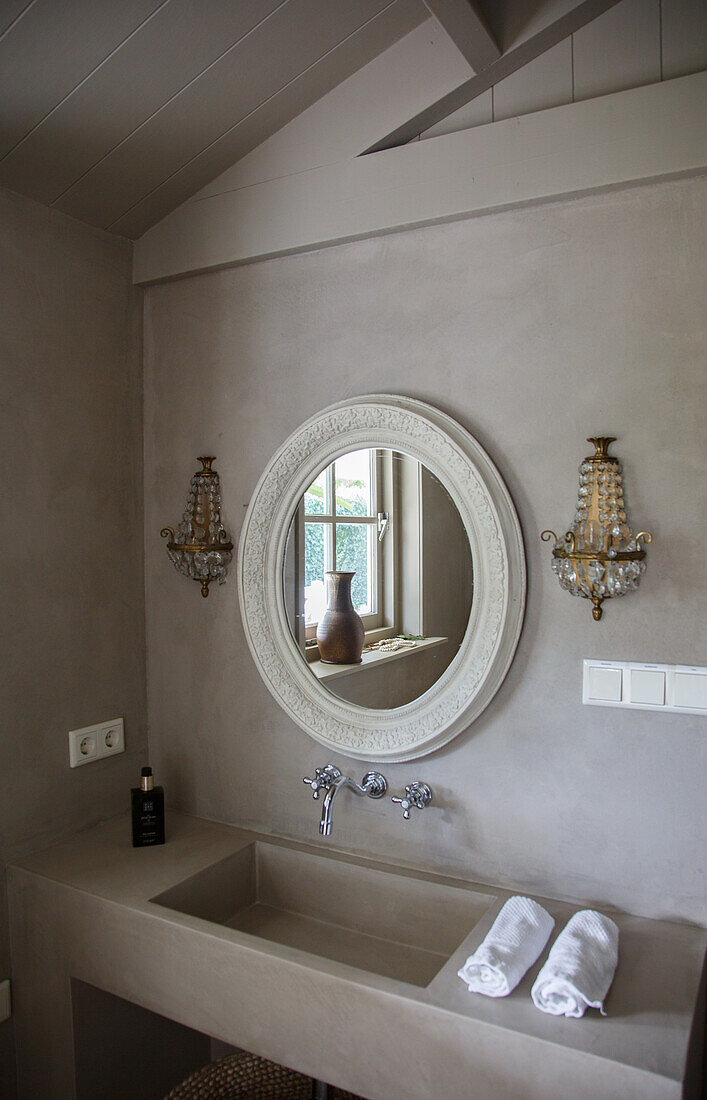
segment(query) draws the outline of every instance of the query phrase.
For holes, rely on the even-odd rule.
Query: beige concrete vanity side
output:
[[[620,925],[620,963],[607,1003],[607,1018],[591,1011],[580,1021],[548,1016],[535,1010],[528,993],[542,957],[508,998],[500,1000],[469,995],[455,970],[479,943],[508,893],[333,851],[330,845],[302,845],[171,813],[168,843],[160,848],[132,849],[126,814],[11,867],[9,885],[15,971],[13,975],[21,1100],[97,1097],[106,1100],[128,1096],[152,1050],[151,1078],[139,1095],[159,1097],[194,1065],[209,1059],[205,1035],[237,1045],[374,1100],[389,1100],[403,1094],[415,1100],[472,1094],[482,1100],[539,1100],[566,1094],[568,1080],[577,1099],[698,1100],[707,929],[611,913]],[[177,908],[189,893],[182,884],[258,845],[283,852],[278,868],[312,857],[329,863],[333,881],[345,881],[347,864],[358,883],[380,871],[415,881],[409,889],[470,892],[474,925],[427,985],[417,985],[323,957],[228,926],[207,906],[206,918]],[[561,929],[575,906],[540,898]]]

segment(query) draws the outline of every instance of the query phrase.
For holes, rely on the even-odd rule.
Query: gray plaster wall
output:
[[[434,787],[435,805],[406,823],[392,803],[337,799],[331,844],[521,889],[666,918],[705,921],[705,721],[693,716],[586,707],[580,702],[583,657],[707,664],[704,640],[704,410],[705,406],[704,177],[665,182],[441,225],[158,285],[146,291],[145,460],[148,668],[151,753],[169,803],[210,818],[317,842],[318,807],[301,778],[330,757],[271,700],[244,644],[234,575],[206,599],[169,564],[158,530],[179,517],[198,454],[213,453],[223,482],[225,518],[236,540],[256,481],[275,449],[304,419],[330,403],[365,392],[398,392],[432,402],[459,420],[488,450],[509,486],[524,530],[529,572],[527,615],[517,655],[498,696],[470,729],[426,759],[385,767],[393,789],[419,777]],[[586,435],[615,434],[615,451],[624,461],[630,518],[655,535],[641,592],[607,604],[602,623],[593,622],[589,605],[560,591],[539,531],[568,525],[575,509],[578,464],[591,450]],[[360,778],[365,765],[339,756],[333,760]]]
[[[146,714],[142,519],[141,296],[130,286],[131,245],[8,192],[0,192],[0,429],[4,453],[0,500],[3,557],[1,576],[3,630],[2,723],[0,733],[0,979],[10,975],[4,881],[4,863],[124,809],[146,753]],[[121,715],[125,717],[126,754],[73,770],[69,768],[67,731]],[[0,1024],[0,1096],[12,1094],[11,1023]]]

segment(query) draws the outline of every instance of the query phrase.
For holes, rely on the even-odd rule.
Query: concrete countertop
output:
[[[73,1097],[72,978],[209,1036],[242,1047],[375,1100],[465,1097],[522,1100],[572,1093],[573,1099],[698,1097],[704,991],[701,983],[707,946],[707,930],[696,926],[644,919],[605,909],[620,926],[619,966],[605,1005],[607,1017],[589,1009],[582,1020],[552,1017],[536,1010],[528,993],[547,950],[508,998],[494,999],[468,993],[455,971],[482,940],[509,891],[396,867],[394,872],[493,895],[491,907],[427,987],[415,986],[314,956],[162,907],[149,900],[261,838],[250,832],[174,813],[168,814],[168,842],[162,847],[132,849],[129,816],[120,816],[20,862],[9,873],[21,1097]],[[557,923],[549,945],[577,907],[538,896]],[[342,860],[385,869],[385,863],[337,853]],[[318,851],[325,848],[279,840],[282,845]]]

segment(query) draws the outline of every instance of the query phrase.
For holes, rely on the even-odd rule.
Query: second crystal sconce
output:
[[[232,557],[233,546],[221,520],[221,499],[219,475],[212,469],[213,456],[205,456],[198,459],[202,464],[202,469],[196,472],[191,480],[186,506],[176,533],[172,527],[166,527],[161,530],[161,536],[168,539],[167,552],[170,559],[180,573],[200,583],[202,596],[207,598],[211,581],[223,583]]]
[[[602,618],[602,602],[609,598],[622,596],[636,589],[645,570],[645,551],[642,546],[651,542],[651,535],[643,530],[633,537],[629,524],[623,496],[622,468],[618,458],[608,454],[609,445],[615,441],[614,437],[590,437],[587,441],[594,445],[595,453],[584,460],[579,468],[580,478],[577,507],[573,524],[561,539],[551,530],[542,531],[542,541],[555,540],[552,565],[562,587],[573,595],[590,599],[593,605],[592,614],[596,622]]]

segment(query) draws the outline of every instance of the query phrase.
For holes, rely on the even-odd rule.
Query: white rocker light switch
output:
[[[646,670],[632,669],[630,677],[630,702],[648,705],[661,706],[665,705],[665,672],[661,670]]]
[[[622,669],[594,665],[589,668],[588,685],[588,695],[593,701],[620,702],[622,695]]]

